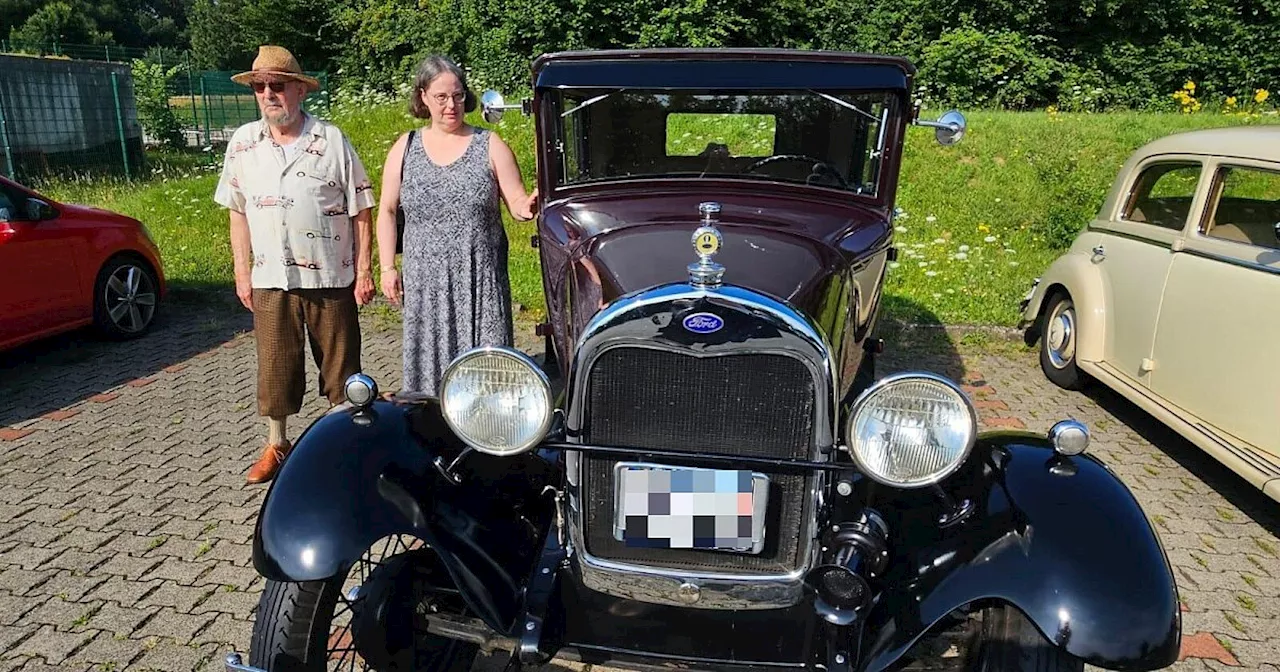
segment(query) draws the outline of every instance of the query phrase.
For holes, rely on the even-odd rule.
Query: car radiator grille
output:
[[[814,384],[809,369],[797,359],[783,355],[751,354],[698,357],[647,348],[614,348],[597,358],[588,376],[585,440],[594,444],[786,459],[809,459],[813,440]],[[589,553],[602,559],[667,568],[760,575],[786,573],[798,566],[803,522],[813,515],[808,493],[811,474],[755,469],[771,477],[763,551],[757,555],[690,549],[654,549],[629,547],[613,538],[614,485],[613,466],[620,460],[615,456],[584,456],[582,475],[584,537]],[[653,458],[650,462],[678,466],[686,463],[672,458]]]

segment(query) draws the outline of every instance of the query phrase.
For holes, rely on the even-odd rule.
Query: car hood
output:
[[[801,303],[841,265],[842,258],[867,246],[861,243],[847,244],[848,237],[874,229],[878,238],[886,229],[878,212],[855,206],[825,204],[808,199],[744,194],[724,194],[718,200],[722,208],[717,226],[724,242],[713,260],[725,267],[724,282],[748,287],[785,300]],[[698,203],[707,199],[705,190],[695,194],[661,191],[620,197],[616,194],[594,196],[550,205],[544,213],[543,227],[564,250],[566,265],[595,267],[587,270],[598,276],[606,302],[634,290],[688,279],[688,264],[699,261],[692,244],[692,233],[699,225]],[[572,272],[567,266],[558,272]]]
[[[700,223],[699,202],[709,200],[704,186],[696,190],[654,190],[639,194],[604,193],[547,204],[539,225],[544,247],[543,260],[548,286],[548,308],[553,321],[564,318],[574,339],[587,318],[602,306],[630,292],[689,279],[688,266],[698,261],[691,236]],[[725,267],[723,282],[742,286],[788,302],[812,316],[820,312],[829,291],[844,281],[837,271],[888,240],[889,228],[885,214],[857,205],[828,203],[802,197],[784,197],[739,191],[717,190],[715,200],[722,205],[717,226],[724,240],[713,260]]]
[[[120,222],[133,222],[133,219],[122,214],[98,207],[89,205],[70,203],[59,203],[54,207],[57,207],[63,217],[108,219]]]

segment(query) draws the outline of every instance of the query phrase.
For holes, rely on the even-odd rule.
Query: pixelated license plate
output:
[[[770,479],[766,475],[745,470],[718,470],[620,462],[615,467],[615,507],[614,538],[632,547],[705,549],[759,554],[763,548],[765,531],[764,518]]]

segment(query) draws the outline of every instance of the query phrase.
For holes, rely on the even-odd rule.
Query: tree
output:
[[[111,33],[100,31],[95,21],[79,8],[74,8],[66,2],[56,1],[41,7],[20,26],[12,29],[10,39],[16,43],[41,47],[54,44],[109,44],[113,41]]]

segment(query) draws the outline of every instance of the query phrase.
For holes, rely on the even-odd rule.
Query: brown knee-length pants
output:
[[[258,360],[257,391],[258,411],[261,416],[287,416],[300,412],[305,388],[304,338],[308,339],[319,374],[319,393],[335,405],[344,401],[343,385],[348,376],[360,371],[361,340],[357,308],[352,288],[282,290],[278,289],[253,289],[253,316]]]

